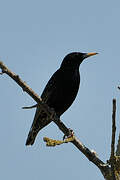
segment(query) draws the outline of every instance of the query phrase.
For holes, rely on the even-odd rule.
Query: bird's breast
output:
[[[59,90],[58,97],[56,98],[56,102],[55,109],[56,107],[56,112],[59,112],[60,115],[64,113],[71,105],[75,99],[78,92],[80,81],[80,79],[79,70],[74,71],[76,72],[70,72],[72,71],[62,73],[62,77],[60,78],[59,85]]]
[[[65,99],[69,99],[70,97],[71,102],[74,100],[77,94],[79,87],[80,82],[80,78],[79,71],[77,72],[76,70],[74,73],[72,72],[67,73],[67,75],[64,75],[61,83],[62,91],[60,92],[64,94],[63,95]]]

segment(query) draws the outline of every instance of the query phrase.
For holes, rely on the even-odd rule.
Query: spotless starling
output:
[[[60,67],[53,75],[48,82],[41,96],[42,99],[49,107],[54,109],[58,117],[60,117],[71,105],[75,99],[78,92],[79,87],[80,83],[80,79],[79,68],[80,64],[82,63],[84,59],[97,54],[98,53],[87,53],[73,52],[64,57]],[[34,142],[37,135],[39,131],[51,122],[51,121],[47,116],[45,112],[38,106],[36,110],[35,116],[30,130],[28,136],[26,143],[26,145],[33,145]]]

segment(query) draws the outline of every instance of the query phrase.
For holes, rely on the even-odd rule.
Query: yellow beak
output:
[[[86,53],[86,58],[97,54],[99,53],[92,52],[90,53]]]

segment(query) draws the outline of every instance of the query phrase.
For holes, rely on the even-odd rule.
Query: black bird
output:
[[[63,59],[63,61],[59,69],[56,71],[48,82],[41,96],[42,99],[49,107],[54,108],[55,111],[58,117],[60,117],[71,105],[75,99],[78,92],[80,81],[79,67],[82,62],[84,59],[97,54],[99,53],[86,53],[74,52],[69,54]],[[39,131],[51,122],[52,121],[48,118],[47,117],[46,113],[39,107],[37,107],[33,123],[29,132],[28,137],[26,143],[26,145],[32,145],[34,142],[37,135]]]

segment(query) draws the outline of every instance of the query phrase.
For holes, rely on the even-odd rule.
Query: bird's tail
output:
[[[26,141],[26,145],[33,145],[36,137],[38,133],[39,132],[35,132],[31,130],[30,130]]]
[[[41,110],[40,110],[39,106],[36,111],[33,123],[30,130],[26,141],[26,145],[33,145],[36,137],[39,131],[50,123],[51,121],[47,116],[45,112]]]

